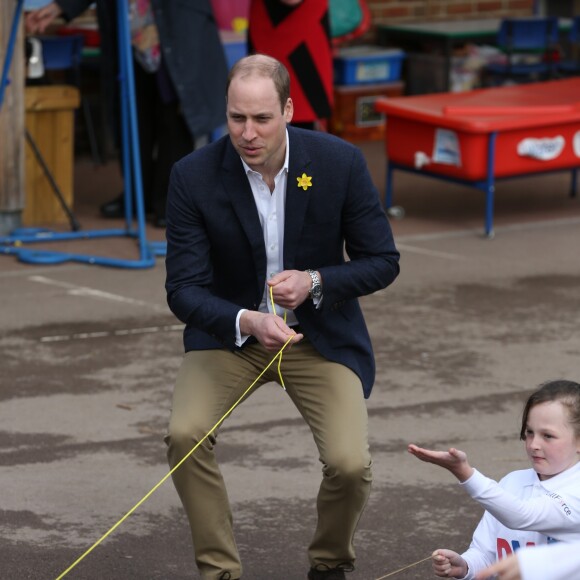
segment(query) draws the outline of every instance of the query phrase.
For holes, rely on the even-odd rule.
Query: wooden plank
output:
[[[27,87],[25,92],[26,110],[26,126],[51,172],[68,206],[72,207],[74,199],[73,190],[74,162],[74,109],[79,106],[80,98],[78,90],[74,87],[64,85]],[[68,218],[41,166],[38,162],[29,143],[26,149],[26,202],[23,215],[23,224],[27,226],[66,224]]]
[[[26,112],[35,111],[47,111],[68,110],[79,107],[80,103],[80,93],[76,87],[69,85],[39,85],[37,86],[28,86],[25,90],[25,106]]]
[[[0,235],[5,235],[14,227],[20,225],[21,212],[24,205],[24,102],[23,98],[25,69],[24,62],[24,52],[22,48],[24,44],[22,18],[20,18],[20,26],[15,45],[9,73],[10,82],[4,93],[4,101],[0,110]],[[16,2],[0,2],[0,64],[4,66]]]

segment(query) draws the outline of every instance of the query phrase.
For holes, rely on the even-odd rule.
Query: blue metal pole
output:
[[[493,238],[494,234],[493,229],[494,197],[495,187],[494,173],[495,169],[495,145],[497,136],[497,132],[492,132],[489,137],[488,146],[487,173],[485,185],[486,197],[485,226],[485,233],[488,238]]]
[[[141,165],[137,119],[135,86],[132,53],[129,26],[129,12],[127,0],[118,0],[119,39],[120,57],[124,66],[125,75],[123,79],[126,90],[126,98],[122,104],[122,114],[128,115],[130,135],[130,148],[132,165],[137,216],[137,235],[139,243],[140,255],[143,260],[149,254],[145,234],[145,219]],[[125,187],[125,200],[131,196],[131,190]],[[127,176],[129,172],[128,167],[124,167]],[[125,205],[130,207],[130,203]]]
[[[119,90],[121,121],[121,144],[122,162],[124,182],[124,201],[126,225],[128,231],[131,227],[133,218],[132,206],[133,186],[131,158],[131,146],[129,138],[129,110],[127,84],[128,71],[127,70],[127,51],[124,26],[125,18],[125,14],[120,12],[123,10],[119,1],[117,4],[118,11],[117,18],[119,73]]]

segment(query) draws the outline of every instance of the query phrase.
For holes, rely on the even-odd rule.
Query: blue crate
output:
[[[383,47],[368,45],[348,47],[340,49],[334,59],[334,81],[336,85],[359,85],[400,81],[403,61],[405,56],[405,52],[398,48],[388,49]]]
[[[247,55],[247,42],[245,34],[237,33],[232,31],[220,30],[220,36],[224,50],[228,67],[230,68],[240,59]]]

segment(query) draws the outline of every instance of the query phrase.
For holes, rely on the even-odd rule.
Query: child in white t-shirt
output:
[[[525,448],[533,469],[511,472],[498,483],[488,478],[470,466],[464,452],[454,448],[444,452],[423,449],[413,444],[408,447],[409,452],[421,460],[446,468],[456,477],[467,492],[487,510],[475,530],[469,549],[461,555],[451,550],[437,549],[432,556],[434,573],[440,577],[470,580],[480,571],[522,547],[561,541],[567,542],[580,541],[580,384],[571,381],[559,380],[546,383],[529,397],[524,409],[520,437],[525,443]]]
[[[476,580],[485,580],[492,577],[498,580],[570,580],[580,578],[580,542],[568,543],[559,542],[551,544],[535,547],[524,548],[483,570],[476,575]]]

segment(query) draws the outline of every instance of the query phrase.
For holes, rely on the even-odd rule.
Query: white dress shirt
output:
[[[263,232],[267,261],[267,277],[270,278],[284,269],[283,264],[285,205],[288,173],[289,153],[289,142],[288,135],[286,131],[286,152],[283,166],[274,178],[274,189],[271,193],[269,186],[263,179],[261,174],[251,169],[242,159],[242,163],[251,187]],[[266,283],[258,311],[266,313],[274,313],[282,318],[286,317],[286,324],[292,326],[297,324],[297,319],[292,310],[286,310],[276,304],[274,312],[270,296],[269,287]],[[238,313],[236,320],[236,345],[241,346],[249,336],[241,335],[239,324],[240,318],[245,309],[241,309]]]

